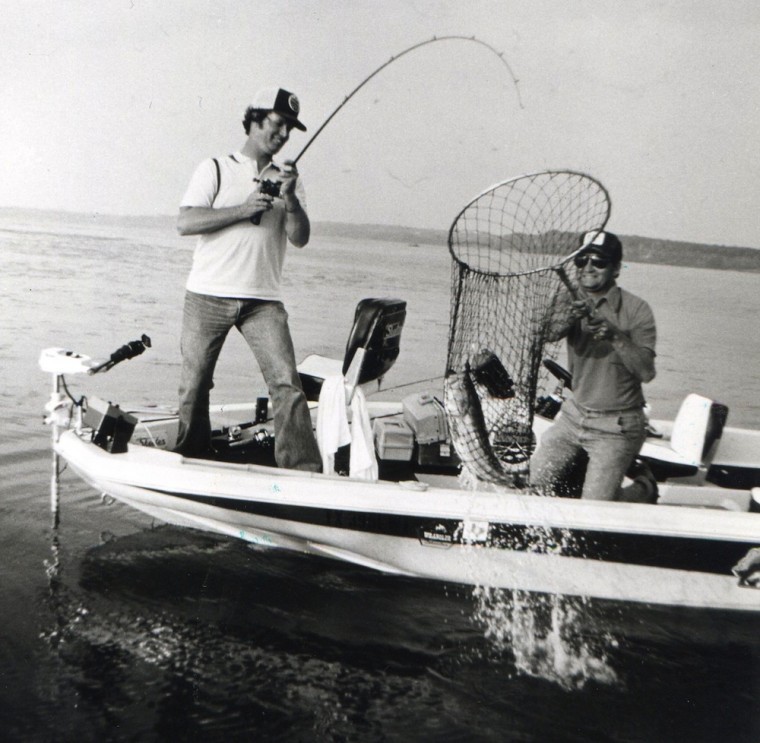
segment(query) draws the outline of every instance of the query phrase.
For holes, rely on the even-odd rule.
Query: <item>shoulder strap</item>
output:
[[[220,188],[221,184],[221,175],[219,163],[217,159],[213,157],[213,161],[215,165],[217,178],[216,185],[216,190],[214,196],[212,200],[211,204],[212,208],[219,193]]]

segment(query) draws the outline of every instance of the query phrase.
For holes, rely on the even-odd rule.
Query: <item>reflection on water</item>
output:
[[[42,636],[57,661],[48,700],[54,707],[76,699],[78,714],[73,718],[60,708],[61,722],[105,732],[130,709],[148,709],[127,723],[132,734],[152,733],[191,736],[213,729],[215,735],[252,728],[270,735],[346,739],[362,734],[378,740],[394,728],[397,711],[445,708],[448,692],[431,681],[430,670],[445,679],[466,669],[469,662],[461,652],[462,644],[477,637],[462,606],[436,586],[410,581],[397,582],[390,591],[386,578],[316,558],[267,552],[213,536],[162,527],[119,538],[106,537],[105,542],[88,550],[78,570],[77,584],[68,583],[61,566],[59,536],[53,537],[53,557],[47,564],[50,609],[55,621]],[[448,731],[463,738],[468,725],[445,722],[427,723],[432,733]]]
[[[41,640],[49,650],[42,664],[37,703],[55,720],[63,739],[119,733],[118,739],[212,739],[256,733],[268,739],[365,740],[594,740],[601,723],[611,740],[676,740],[685,729],[693,740],[713,740],[706,733],[733,731],[732,741],[752,740],[755,680],[760,652],[753,621],[715,615],[700,624],[698,614],[605,605],[583,600],[460,587],[383,575],[325,559],[254,547],[221,537],[161,525],[117,537],[104,531],[98,544],[82,550],[73,542],[79,532],[63,512],[63,527],[52,536],[46,568],[48,588]],[[730,711],[730,720],[705,724],[706,704]],[[104,508],[97,521],[117,523],[122,506]]]

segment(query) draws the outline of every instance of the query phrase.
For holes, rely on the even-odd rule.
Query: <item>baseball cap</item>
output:
[[[270,110],[278,114],[291,122],[297,128],[302,131],[306,131],[306,127],[299,121],[298,116],[300,109],[299,101],[296,95],[281,88],[272,87],[259,89],[256,93],[250,106],[251,108],[259,110]]]
[[[601,231],[601,232],[592,231],[584,234],[580,241],[582,248],[578,255],[589,253],[596,253],[607,258],[614,263],[619,263],[622,259],[622,244],[618,237],[613,233]]]

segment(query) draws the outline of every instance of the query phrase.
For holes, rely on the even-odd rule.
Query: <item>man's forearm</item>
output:
[[[654,354],[650,349],[637,346],[623,331],[616,331],[611,339],[612,345],[623,364],[636,378],[645,383],[650,382],[655,376]]]
[[[308,243],[310,236],[310,219],[297,198],[294,196],[285,198],[285,203],[286,219],[285,223],[286,233],[289,240],[295,247],[303,247]]]
[[[185,236],[212,233],[248,218],[249,214],[246,206],[242,204],[236,206],[216,209],[209,207],[181,207],[177,222],[177,229],[180,235]]]
[[[626,331],[624,331],[615,323],[608,306],[604,304],[589,322],[597,327],[591,330],[597,340],[609,340],[618,356],[629,372],[642,382],[650,382],[655,376],[654,352],[648,348],[637,345]]]

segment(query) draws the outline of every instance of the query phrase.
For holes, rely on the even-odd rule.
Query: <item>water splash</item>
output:
[[[486,638],[496,652],[511,651],[517,673],[552,681],[567,689],[581,689],[590,681],[615,686],[620,682],[611,664],[609,655],[617,646],[617,640],[607,633],[591,634],[591,609],[588,599],[550,594],[539,594],[478,586],[472,591],[476,604],[473,620],[484,629]]]
[[[610,655],[619,645],[618,641],[609,631],[601,630],[588,597],[505,589],[481,584],[472,589],[475,602],[473,621],[481,627],[491,648],[499,654],[511,651],[517,673],[549,680],[567,689],[581,689],[590,681],[616,686],[621,683],[610,661]],[[528,525],[488,524],[483,533],[469,544],[473,555],[484,546],[526,554],[574,557],[583,557],[586,553],[586,542],[571,530],[538,524]],[[463,469],[459,479],[462,489],[485,492],[508,492],[502,485],[482,482]],[[463,524],[462,539],[468,544]]]

